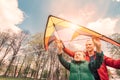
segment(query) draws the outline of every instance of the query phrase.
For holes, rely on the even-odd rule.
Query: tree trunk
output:
[[[20,77],[21,75],[21,70],[25,61],[26,57],[26,54],[24,58],[24,59],[21,65],[19,71],[18,69],[18,73],[17,77]]]
[[[11,48],[10,47],[9,45],[6,50],[4,55],[0,61],[0,66],[2,62],[6,56],[9,52]]]
[[[15,58],[16,57],[13,57],[8,66],[6,72],[5,70],[4,76],[7,76],[8,71],[9,71],[12,64]]]

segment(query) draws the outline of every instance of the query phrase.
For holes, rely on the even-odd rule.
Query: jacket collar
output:
[[[78,61],[72,60],[72,63],[84,63],[85,61],[86,60],[82,61]]]

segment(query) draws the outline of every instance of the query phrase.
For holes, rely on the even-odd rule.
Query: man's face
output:
[[[93,40],[88,40],[86,43],[86,50],[87,52],[91,52],[94,51],[94,45],[92,41]]]
[[[75,52],[74,59],[76,61],[86,60],[85,59],[85,55],[83,51],[78,51],[80,52]]]

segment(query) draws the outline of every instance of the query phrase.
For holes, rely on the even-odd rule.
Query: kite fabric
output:
[[[81,35],[92,37],[93,36],[97,37],[104,41],[108,42],[112,44],[120,47],[120,43],[117,42],[106,36],[96,32],[87,28],[86,27],[74,24],[71,22],[60,18],[52,15],[51,14],[48,18],[45,31],[44,36],[44,46],[46,50],[48,50],[49,44],[57,38],[57,39],[62,40],[62,41],[65,45],[65,41],[66,42],[70,41],[69,42],[73,41],[78,37]]]

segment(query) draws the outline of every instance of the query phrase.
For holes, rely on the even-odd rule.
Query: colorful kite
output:
[[[106,37],[106,36],[96,32],[85,27],[78,25],[74,24],[71,22],[57,17],[50,15],[48,18],[48,19],[45,31],[44,38],[44,46],[47,51],[49,44],[57,38],[58,39],[63,41],[64,42],[76,40],[74,39],[81,35],[90,36],[88,37],[95,36],[101,39],[102,40],[103,40],[112,44],[120,47],[120,43],[117,42],[108,37]]]

